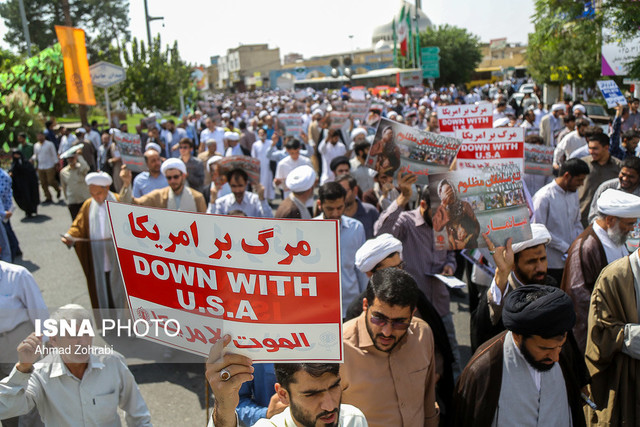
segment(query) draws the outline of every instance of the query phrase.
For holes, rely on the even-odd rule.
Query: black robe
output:
[[[18,206],[25,211],[26,215],[37,214],[37,207],[40,202],[38,184],[38,178],[35,170],[32,164],[25,160],[19,150],[14,150],[13,157],[14,155],[13,163],[10,172],[12,179],[12,184],[13,196]]]
[[[459,378],[453,398],[454,426],[490,427],[494,417],[499,400],[501,385],[504,355],[503,348],[506,331],[486,342],[476,351]],[[566,385],[568,401],[571,412],[574,427],[586,426],[583,409],[584,403],[580,396],[583,384],[576,378],[574,370],[571,366],[575,359],[575,342],[571,343],[573,338],[569,332],[569,336],[560,354],[559,364],[562,370]]]

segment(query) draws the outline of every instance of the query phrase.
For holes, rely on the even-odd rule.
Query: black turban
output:
[[[520,335],[537,335],[546,339],[562,335],[572,329],[576,321],[576,316],[571,298],[561,289],[549,286],[537,285],[524,285],[510,292],[505,299],[502,317],[504,326],[509,330]]]
[[[346,164],[350,167],[349,159],[345,156],[336,156],[330,163],[330,170],[333,171],[341,164]]]

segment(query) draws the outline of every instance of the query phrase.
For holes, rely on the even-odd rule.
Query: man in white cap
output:
[[[111,235],[111,230],[105,201],[120,201],[129,202],[128,194],[124,187],[120,195],[109,192],[112,181],[112,177],[103,172],[93,172],[86,175],[85,181],[88,186],[91,197],[84,202],[67,233],[61,238],[62,242],[69,247],[75,246],[76,253],[84,271],[91,303],[94,309],[122,308],[125,303],[125,296],[121,276]]]
[[[595,283],[602,270],[609,264],[629,254],[625,242],[640,215],[640,197],[626,192],[614,189],[605,190],[597,201],[597,215],[595,221],[591,224],[578,236],[569,249],[562,280],[561,287],[573,299],[577,320],[573,330],[580,349],[584,352],[586,343],[587,323],[590,300]]]
[[[234,132],[227,131],[224,136],[225,146],[227,146],[225,153],[225,157],[240,155],[244,155],[239,144],[240,135]]]
[[[563,127],[563,122],[562,118],[565,112],[565,105],[561,103],[557,103],[552,106],[550,113],[543,117],[540,122],[540,136],[543,138],[545,145],[555,147],[557,144],[556,137]]]
[[[187,171],[184,162],[178,158],[170,158],[163,162],[160,170],[168,182],[168,186],[160,189],[154,190],[147,194],[139,198],[134,198],[133,201],[136,204],[189,212],[206,212],[206,203],[202,193],[187,186]],[[123,177],[123,189],[130,187],[131,181],[131,173],[127,170]]]
[[[164,188],[168,186],[168,183],[164,175],[160,170],[162,163],[160,156],[160,151],[148,146],[155,143],[147,144],[147,149],[144,154],[145,163],[148,170],[138,174],[133,181],[133,198],[139,198],[155,190]]]
[[[290,189],[290,194],[285,198],[276,211],[275,218],[286,218],[311,219],[312,217],[307,207],[308,203],[313,197],[314,186],[316,182],[317,175],[310,165],[303,165],[297,167],[287,175],[285,183],[286,187]]]
[[[572,111],[573,114],[576,119],[582,119],[586,120],[589,124],[589,126],[593,126],[594,124],[592,120],[586,115],[586,110],[585,106],[580,104],[577,104],[573,106]]]
[[[205,121],[206,128],[201,133],[200,138],[202,142],[206,143],[206,147],[211,151],[217,152],[221,154],[224,153],[225,148],[224,143],[224,128],[217,126],[215,121],[212,117],[207,117]],[[204,146],[205,145],[201,144],[199,149],[204,150]],[[213,141],[215,148],[209,146]]]

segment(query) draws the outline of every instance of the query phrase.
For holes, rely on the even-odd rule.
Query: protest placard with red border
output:
[[[456,165],[458,169],[475,168],[480,168],[490,166],[496,166],[500,164],[513,163],[518,165],[521,172],[524,170],[524,129],[520,127],[515,127],[511,128],[472,129],[464,130],[458,130],[455,135],[463,141],[457,156]]]
[[[454,105],[438,106],[437,111],[440,133],[453,136],[457,130],[464,129],[479,129],[492,128],[493,124],[493,105],[490,103],[484,103],[476,105],[474,104]]]

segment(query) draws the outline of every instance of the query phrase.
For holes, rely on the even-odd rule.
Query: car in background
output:
[[[529,93],[533,93],[535,89],[535,83],[524,83],[519,87],[518,92],[524,94]]]
[[[609,125],[612,121],[612,117],[608,113],[605,107],[601,105],[596,103],[585,102],[581,104],[586,108],[586,115],[593,121],[594,125],[601,127],[605,133],[609,134]]]

